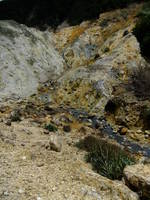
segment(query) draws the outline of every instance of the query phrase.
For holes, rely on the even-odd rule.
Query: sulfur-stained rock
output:
[[[127,82],[135,69],[139,66],[139,64],[144,62],[141,56],[139,44],[132,32],[135,22],[135,16],[139,9],[139,5],[128,9],[114,11],[102,14],[98,20],[92,23],[87,22],[74,27],[69,27],[62,29],[56,33],[55,37],[56,39],[56,45],[58,49],[62,54],[70,70],[58,79],[58,88],[55,101],[59,103],[63,103],[71,106],[80,108],[81,107],[93,113],[98,113],[102,114],[107,103],[113,97],[113,92],[115,87]],[[107,26],[102,27],[100,24],[107,21]],[[124,20],[123,13],[127,13],[127,18]]]

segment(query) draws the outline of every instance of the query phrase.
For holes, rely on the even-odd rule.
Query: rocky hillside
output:
[[[59,84],[57,94],[58,92],[57,101],[60,103],[68,103],[70,106],[84,108],[90,112],[103,112],[106,104],[113,95],[114,88],[119,85],[128,81],[130,75],[141,63],[145,61],[141,58],[139,45],[136,39],[132,34],[132,30],[135,24],[135,17],[140,7],[134,5],[128,9],[118,10],[108,13],[102,14],[98,20],[93,22],[87,22],[83,23],[79,26],[62,29],[56,33],[56,46],[66,63],[70,70],[63,75],[58,81]]]
[[[146,95],[139,96],[134,84],[136,73],[145,68],[149,73],[149,64],[141,55],[140,46],[136,38],[133,34],[133,29],[137,21],[137,15],[143,4],[132,4],[127,8],[119,9],[101,14],[97,20],[85,21],[75,26],[69,26],[66,21],[54,31],[50,28],[43,32],[12,21],[0,20],[0,120],[0,199],[5,200],[63,200],[67,199],[74,200],[129,200],[150,199],[150,186],[149,182],[150,172],[149,158],[150,154],[150,102]],[[109,166],[105,159],[113,161]],[[103,174],[99,169],[104,165]],[[81,146],[81,141],[86,141],[84,145]],[[109,177],[119,177],[118,180]],[[101,143],[105,144],[101,150]],[[95,148],[98,140],[98,149]],[[115,154],[111,153],[115,150]]]

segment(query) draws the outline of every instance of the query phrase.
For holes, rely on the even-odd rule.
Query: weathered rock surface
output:
[[[0,101],[4,98],[11,98],[26,97],[36,92],[37,88],[40,83],[53,79],[61,75],[64,70],[64,65],[63,60],[59,53],[55,50],[53,42],[53,36],[51,33],[41,32],[35,29],[28,28],[24,25],[20,25],[13,21],[0,21]]]
[[[106,104],[110,98],[112,98],[115,86],[127,82],[134,70],[137,69],[140,63],[144,62],[141,56],[139,45],[136,39],[132,34],[132,30],[135,24],[135,16],[138,11],[140,6],[135,6],[128,9],[119,10],[101,15],[99,19],[93,23],[87,22],[75,27],[69,27],[58,31],[55,36],[57,40],[56,45],[59,50],[62,54],[70,70],[63,75],[58,81],[59,85],[58,88],[56,101],[59,103],[63,103],[74,107],[83,108],[93,113],[98,112],[102,114]],[[104,21],[106,25],[104,26]],[[123,15],[126,14],[126,17]]]
[[[138,165],[128,166],[124,169],[124,176],[126,184],[137,192],[143,197],[148,200],[149,198],[150,200],[150,164],[136,164]]]

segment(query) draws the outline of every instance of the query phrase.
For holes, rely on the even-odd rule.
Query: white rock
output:
[[[61,138],[56,135],[55,136],[54,134],[50,136],[49,145],[50,145],[50,149],[57,152],[60,152],[62,148],[62,142]]]
[[[24,192],[24,190],[23,189],[19,189],[18,192],[19,194],[23,194]]]
[[[26,97],[30,95],[35,93],[39,83],[58,77],[64,70],[63,58],[58,54],[53,45],[53,34],[45,32],[41,32],[35,29],[27,27],[23,25],[20,25],[13,21],[0,21],[0,82],[0,101],[4,98],[15,98]]]

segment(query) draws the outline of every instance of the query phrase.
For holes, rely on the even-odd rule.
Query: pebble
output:
[[[4,191],[3,195],[4,193],[4,196],[9,196],[9,195],[8,191]]]
[[[42,198],[41,197],[37,197],[37,200],[42,200]]]
[[[44,134],[47,135],[49,135],[49,131],[48,130],[44,130]]]
[[[50,149],[57,152],[61,152],[62,146],[62,142],[61,138],[55,135],[51,135],[49,139],[49,145]]]
[[[26,156],[23,156],[22,159],[25,160],[26,160]]]
[[[122,129],[121,127],[120,134],[122,135],[126,135],[126,134],[128,131],[129,130],[125,127],[123,127]]]
[[[145,134],[150,136],[150,130],[145,130]]]
[[[139,134],[142,134],[142,131],[141,130],[137,130],[138,135]]]
[[[8,126],[11,126],[11,121],[12,120],[8,119],[5,124]]]
[[[53,192],[57,190],[57,187],[53,187],[52,189],[52,193]]]
[[[40,167],[44,166],[44,163],[37,163],[37,167]]]
[[[25,192],[21,189],[19,189],[18,192],[19,194],[23,194]]]
[[[145,139],[148,139],[150,136],[150,135],[145,135]]]

